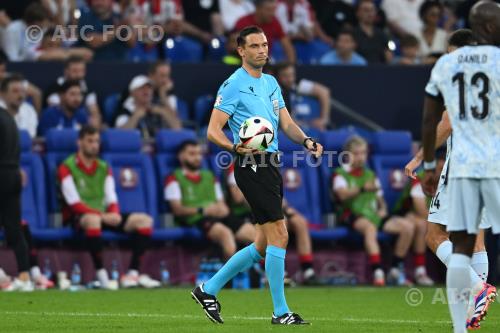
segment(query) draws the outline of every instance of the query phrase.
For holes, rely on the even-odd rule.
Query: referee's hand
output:
[[[260,151],[257,149],[248,148],[244,147],[242,143],[238,143],[235,148],[234,151],[239,154],[241,155],[254,154],[258,153]]]
[[[321,156],[323,152],[323,147],[321,144],[310,139],[306,141],[305,146],[308,151],[312,153],[311,154],[317,158]]]

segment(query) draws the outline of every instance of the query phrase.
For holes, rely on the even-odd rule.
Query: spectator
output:
[[[34,2],[26,8],[23,19],[20,19],[12,21],[7,25],[3,33],[2,44],[2,48],[5,52],[9,60],[13,62],[22,61],[30,61],[37,60],[40,55],[40,48],[41,34],[43,34],[43,30],[48,28],[50,24],[49,15],[45,9],[41,4]],[[28,25],[29,26],[37,26],[41,29],[32,29],[30,33],[31,38],[25,38]]]
[[[48,130],[52,128],[62,129],[65,128],[70,128],[78,130],[84,125],[88,123],[88,110],[82,104],[82,94],[80,84],[78,81],[65,81],[61,86],[59,91],[60,103],[59,105],[51,106],[44,110],[41,117],[38,130],[38,134],[44,137]]]
[[[152,84],[149,78],[143,75],[138,75],[132,79],[129,85],[129,91],[130,95],[125,101],[121,109],[115,114],[114,121],[115,127],[126,129],[139,129],[144,138],[154,138],[157,131],[163,128],[180,128],[181,124],[176,114],[173,110],[160,105],[153,104],[153,89]]]
[[[295,235],[296,245],[299,256],[299,260],[301,265],[302,277],[304,284],[317,284],[316,274],[313,265],[313,256],[311,239],[309,234],[308,223],[305,217],[292,207],[284,199],[283,206],[283,211],[287,222],[287,226]],[[234,164],[228,169],[227,182],[229,196],[229,200],[233,214],[237,217],[251,224],[253,217],[249,206],[237,184],[234,175]]]
[[[297,80],[295,66],[289,63],[284,63],[276,66],[275,73],[277,79],[280,85],[285,102],[293,118],[295,118],[297,111],[295,109],[294,100],[296,100],[298,96],[311,96],[317,98],[320,104],[321,112],[318,119],[310,119],[310,123],[303,125],[310,126],[324,131],[330,122],[330,92],[329,88],[319,83],[305,79]]]
[[[224,32],[224,28],[219,10],[218,1],[214,0],[200,1],[184,0],[182,3],[185,21],[184,26],[184,33],[191,35],[199,39],[205,44],[209,44],[213,38],[213,36],[223,36]]]
[[[385,12],[387,17],[389,27],[394,34],[400,38],[406,35],[410,34],[415,36],[422,30],[422,23],[418,15],[420,6],[422,5],[425,0],[383,0],[381,7]]]
[[[255,7],[252,0],[219,0],[219,6],[222,20],[224,27],[226,31],[233,31],[235,28],[236,22],[241,18],[250,14],[254,13]]]
[[[368,65],[366,61],[362,56],[355,52],[356,48],[356,42],[352,31],[348,30],[344,30],[339,32],[337,37],[336,44],[336,49],[330,51],[321,57],[320,62],[321,65],[356,65],[361,66]]]
[[[174,93],[174,84],[173,80],[171,76],[171,65],[167,62],[163,61],[159,61],[150,65],[148,72],[148,76],[152,86],[153,90],[153,104],[162,106],[168,110],[168,113],[175,114],[177,113],[178,106],[177,105],[177,98]]]
[[[76,24],[77,20],[74,15],[77,5],[76,0],[40,0],[46,9],[49,13],[53,22],[58,25],[65,26],[72,24]]]
[[[27,80],[25,80],[24,83],[26,90],[26,97],[33,106],[38,113],[40,113],[42,106],[42,92],[38,87],[31,83]],[[7,71],[7,58],[0,55],[0,82],[10,74]]]
[[[132,29],[120,28],[121,25],[125,26],[130,23],[121,19],[119,15],[112,12],[113,0],[92,0],[91,5],[91,9],[83,11],[79,20],[78,31],[85,31],[85,38],[81,38],[80,43],[84,46],[94,50],[94,60],[99,61],[121,61],[125,60],[127,53],[129,47],[135,46],[136,40],[136,30]],[[116,27],[113,29],[105,29],[105,26],[111,26]],[[93,29],[83,29],[84,26],[91,27]]]
[[[103,229],[132,235],[132,257],[128,272],[120,278],[120,284],[124,288],[141,286],[147,288],[159,287],[160,283],[143,274],[139,274],[140,260],[150,242],[153,223],[152,217],[143,213],[120,214],[120,210],[114,180],[110,166],[104,161],[98,158],[100,143],[100,135],[97,129],[90,126],[85,126],[79,131],[78,146],[78,152],[68,157],[61,165],[58,170],[58,177],[64,204],[63,209],[63,217],[64,223],[85,234],[85,245],[91,255],[98,279],[102,288],[107,289],[117,289],[110,282],[102,261],[102,252],[103,244],[101,234]]]
[[[385,32],[375,25],[376,15],[376,7],[373,0],[361,0],[358,4],[356,13],[359,25],[354,30],[354,35],[357,47],[357,52],[366,59],[368,63],[391,63],[393,55],[388,46],[389,39]]]
[[[277,4],[277,0],[256,0],[255,3],[256,9],[255,14],[251,14],[241,18],[236,24],[236,29],[241,30],[245,27],[255,25],[260,27],[264,32],[267,38],[269,50],[269,56],[271,56],[273,43],[277,41],[281,42],[285,55],[288,61],[294,63],[296,58],[295,50],[290,40],[285,34],[281,25],[275,15]]]
[[[385,274],[381,266],[380,249],[377,239],[377,231],[382,230],[387,233],[397,235],[398,237],[395,247],[392,265],[388,277],[388,283],[399,285],[405,285],[406,281],[403,262],[413,241],[415,227],[412,221],[402,217],[388,215],[387,206],[385,202],[379,181],[373,171],[366,166],[368,155],[368,146],[365,140],[357,136],[348,139],[343,150],[351,153],[351,160],[349,165],[344,165],[336,169],[334,173],[332,188],[338,203],[340,221],[363,235],[365,246],[373,272],[373,283],[377,286],[385,286]]]
[[[39,56],[35,60],[42,61],[64,61],[70,57],[80,57],[87,61],[91,61],[93,56],[93,52],[89,49],[84,47],[77,47],[67,48],[63,46],[63,40],[58,36],[55,28],[51,28],[44,32],[40,45],[37,51]]]
[[[314,23],[311,14],[311,9],[307,0],[279,0],[276,12],[276,16],[280,22],[284,31],[292,40],[311,41],[314,36]]]
[[[401,39],[400,43],[401,53],[401,57],[393,59],[395,64],[408,65],[416,65],[423,64],[422,59],[418,55],[419,46],[419,42],[417,38],[411,35],[406,35]]]
[[[434,61],[446,52],[448,35],[445,30],[440,28],[438,25],[443,16],[443,7],[437,0],[426,0],[420,8],[419,13],[421,19],[423,23],[423,28],[416,36],[419,41],[419,56],[424,58],[435,57]],[[428,64],[431,61],[427,61]]]
[[[164,190],[164,198],[169,203],[176,220],[180,225],[189,226],[194,226],[200,229],[208,239],[222,247],[225,259],[229,258],[237,251],[236,241],[246,244],[251,243],[255,237],[255,228],[250,222],[232,217],[225,202],[221,187],[212,172],[201,167],[202,158],[201,146],[195,141],[190,140],[184,142],[178,150],[179,167],[167,178]]]
[[[14,118],[19,129],[28,131],[31,137],[35,137],[38,124],[38,115],[33,106],[26,101],[26,82],[22,76],[17,74],[11,74],[2,80],[0,84],[0,106],[6,109]]]
[[[239,34],[239,32],[237,31],[233,31],[228,34],[227,34],[225,47],[226,51],[226,55],[223,57],[222,62],[227,65],[240,66],[242,62],[240,55],[238,53],[237,49],[238,47],[237,42],[237,38]]]
[[[328,1],[320,0],[309,0],[310,3],[316,15],[317,20],[323,31],[332,38],[336,39],[339,32],[344,29],[349,28],[353,29],[356,24],[356,18],[353,6],[341,0],[332,0]]]
[[[90,117],[90,122],[99,129],[101,121],[101,113],[98,102],[98,98],[96,93],[92,88],[91,89],[86,81],[86,61],[82,58],[78,56],[71,56],[65,61],[64,65],[63,76],[58,77],[56,81],[51,84],[45,92],[44,103],[47,106],[55,106],[60,105],[60,93],[59,95],[60,87],[67,81],[78,81],[83,95],[82,106],[88,109]]]

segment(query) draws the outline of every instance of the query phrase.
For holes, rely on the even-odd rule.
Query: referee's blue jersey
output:
[[[247,119],[254,116],[259,116],[268,120],[272,125],[274,130],[275,136],[273,141],[265,151],[274,152],[278,151],[278,140],[277,136],[279,124],[279,109],[286,107],[283,99],[280,88],[276,80],[272,75],[264,74],[259,78],[252,77],[244,68],[240,67],[222,84],[218,91],[215,103],[214,108],[224,112],[230,116],[229,121],[229,126],[233,134],[234,143],[239,143],[239,130],[242,123]]]

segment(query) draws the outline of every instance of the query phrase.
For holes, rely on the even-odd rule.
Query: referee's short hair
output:
[[[24,82],[25,80],[24,76],[22,74],[18,73],[11,73],[3,79],[0,83],[0,91],[4,93],[8,91],[10,84],[17,82]]]
[[[88,135],[93,135],[100,132],[98,131],[100,130],[90,125],[87,124],[83,125],[79,132],[78,138],[81,139],[85,138]]]
[[[265,33],[263,31],[260,27],[256,26],[247,26],[241,30],[238,37],[237,38],[237,43],[238,47],[242,47],[245,45],[246,41],[246,37],[251,34]]]
[[[449,46],[453,46],[459,48],[464,46],[475,45],[477,44],[477,41],[471,29],[458,29],[451,34],[448,40],[448,44]]]

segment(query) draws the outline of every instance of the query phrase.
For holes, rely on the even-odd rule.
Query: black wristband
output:
[[[303,146],[307,148],[306,144],[307,140],[311,140],[313,142],[315,141],[310,137],[306,137],[303,141]]]
[[[197,212],[199,214],[203,215],[203,212],[204,208],[202,207],[198,207]]]

